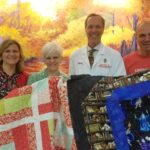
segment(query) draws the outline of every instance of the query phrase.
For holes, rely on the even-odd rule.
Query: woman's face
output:
[[[62,60],[62,56],[61,58],[60,54],[54,53],[52,54],[51,55],[44,58],[44,62],[46,65],[49,71],[58,71],[59,70],[59,66]]]
[[[8,48],[6,48],[2,54],[2,58],[3,64],[8,65],[16,65],[20,59],[20,51],[17,45],[15,44],[10,45]]]

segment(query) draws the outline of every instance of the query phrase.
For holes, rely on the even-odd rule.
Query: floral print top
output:
[[[17,83],[17,79],[19,75],[19,73],[16,73],[11,76],[10,76],[7,74],[2,70],[0,70],[0,99],[1,99],[7,95],[8,93],[9,92],[13,89],[19,87]]]

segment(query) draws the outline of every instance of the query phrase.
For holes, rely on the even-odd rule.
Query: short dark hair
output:
[[[86,29],[88,19],[91,17],[100,17],[100,18],[102,21],[103,27],[105,27],[105,22],[104,18],[100,15],[98,14],[92,13],[88,15],[85,20],[85,27]]]
[[[143,26],[144,25],[150,25],[150,19],[146,19],[138,21],[136,28],[136,33],[137,31],[137,30]]]

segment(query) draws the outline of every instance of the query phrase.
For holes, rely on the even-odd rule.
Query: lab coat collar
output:
[[[94,49],[98,50],[99,55],[100,54],[104,54],[104,51],[103,46],[105,46],[101,43],[100,43],[93,48]],[[87,52],[92,49],[92,48],[87,45]]]
[[[96,65],[97,64],[98,64],[101,58],[104,57],[105,53],[105,49],[103,44],[102,43],[99,45],[99,49],[97,54],[94,60],[93,66],[91,67],[95,67]]]
[[[98,51],[97,55],[94,61],[93,67],[99,62],[99,58],[103,56],[105,54],[104,45],[101,43],[100,43],[95,47],[93,48],[98,50]],[[88,48],[89,46],[88,45],[82,48],[82,53],[81,54],[83,58],[83,62],[84,60],[86,64],[90,67],[91,67],[89,63],[88,54]]]

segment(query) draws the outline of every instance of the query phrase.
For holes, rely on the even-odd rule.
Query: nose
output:
[[[96,32],[97,30],[96,26],[95,28],[94,26],[92,29],[92,32]]]
[[[8,54],[12,55],[16,54],[12,51]]]
[[[52,58],[48,61],[52,63],[54,62],[54,59]]]
[[[143,38],[144,41],[150,41],[150,34],[148,33],[144,35]]]
[[[150,34],[148,34],[145,38],[146,41],[150,41]]]

